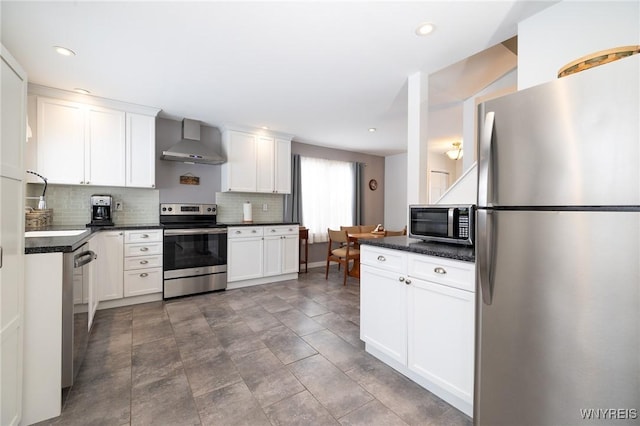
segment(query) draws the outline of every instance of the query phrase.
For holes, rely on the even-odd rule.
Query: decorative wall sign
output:
[[[200,178],[191,174],[192,173],[188,173],[185,175],[180,176],[180,184],[191,185],[199,185],[199,182]]]

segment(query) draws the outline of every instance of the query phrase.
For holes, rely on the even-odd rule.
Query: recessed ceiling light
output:
[[[368,131],[374,133],[372,132],[376,132],[377,129],[372,127],[373,128],[369,128]]]
[[[87,89],[78,88],[74,88],[73,90],[78,93],[83,94],[90,94],[90,91],[86,90]]]
[[[267,126],[262,126],[261,128],[265,130],[269,130],[269,127]]]
[[[60,46],[53,46],[53,47],[58,54],[65,56],[75,56],[76,54],[75,52],[67,48]]]
[[[435,30],[435,28],[434,24],[430,23],[421,23],[414,32],[419,36],[423,36],[427,35],[431,33]]]

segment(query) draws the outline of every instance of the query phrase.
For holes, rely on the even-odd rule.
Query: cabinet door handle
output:
[[[377,260],[382,262],[386,261],[386,258],[384,256],[380,255],[377,258]]]
[[[404,282],[405,280],[405,278],[401,276],[401,277],[398,278],[399,282]]]
[[[144,264],[142,265],[147,264],[150,263],[146,260],[142,260],[141,259],[140,264]]]
[[[241,234],[241,231],[240,230],[236,230],[235,233],[236,234]]]
[[[440,267],[437,267],[433,269],[435,273],[443,275],[447,273],[447,272],[444,268]]]
[[[405,282],[406,285],[410,285],[411,284],[411,280],[410,279],[406,279]]]
[[[148,276],[148,273],[141,273],[139,276],[143,278]]]
[[[145,252],[149,250],[147,247],[141,247],[140,250],[141,251]]]

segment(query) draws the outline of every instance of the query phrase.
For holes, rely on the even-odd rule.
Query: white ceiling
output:
[[[69,90],[80,87],[91,91],[92,95],[161,108],[161,116],[177,119],[191,118],[216,127],[231,123],[262,127],[293,134],[296,141],[384,156],[406,151],[406,82],[409,75],[419,71],[430,74],[515,36],[518,22],[553,4],[548,1],[431,1],[389,2],[378,1],[198,2],[82,2],[19,2],[1,1],[2,42],[24,67],[32,83]],[[414,32],[419,22],[434,22],[437,30],[428,37],[417,37]],[[436,85],[432,91],[441,90],[437,102],[449,102],[464,95]],[[73,57],[61,57],[51,47],[55,45],[68,47],[78,54]],[[374,133],[367,131],[371,126],[379,130]]]

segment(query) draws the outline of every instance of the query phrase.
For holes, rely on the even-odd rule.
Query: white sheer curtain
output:
[[[304,224],[309,230],[309,243],[328,241],[327,228],[337,229],[341,226],[351,226],[353,221],[354,201],[354,172],[351,163],[347,162],[305,157],[301,157],[301,178],[302,208]]]

